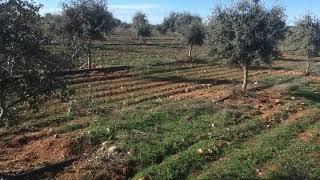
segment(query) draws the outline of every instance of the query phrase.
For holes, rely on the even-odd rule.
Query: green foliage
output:
[[[271,64],[271,57],[276,47],[278,41],[284,37],[285,19],[284,10],[280,7],[272,7],[271,9],[267,9],[260,1],[246,0],[239,0],[234,6],[225,8],[218,6],[214,11],[214,13],[210,20],[209,27],[209,37],[210,55],[227,58],[232,62],[244,66],[250,66],[255,60],[260,60],[267,64]]]
[[[168,17],[165,17],[165,18],[160,26],[161,31],[159,32],[163,32],[161,33],[166,34],[169,30],[172,33],[176,32],[176,22],[179,15],[179,13],[172,12]]]
[[[72,0],[67,3],[63,3],[63,10],[62,14],[66,20],[64,27],[65,32],[79,37],[91,40],[100,39],[105,35],[111,31],[114,27],[116,25],[112,14],[108,10],[107,4],[105,0]]]
[[[179,14],[177,18],[175,23],[175,27],[177,31],[181,36],[181,41],[189,45],[200,45],[200,46],[204,43],[205,35],[204,28],[202,24],[202,20],[201,17],[187,13],[181,13],[183,14]]]
[[[115,138],[115,133],[116,133],[114,128],[107,127],[104,123],[103,121],[99,120],[97,122],[92,125],[91,124],[90,131],[90,136],[92,140],[92,142],[97,144],[106,141],[111,140]]]
[[[310,15],[306,15],[302,17],[290,31],[288,37],[289,41],[291,44],[294,50],[303,53],[306,57],[307,61],[306,74],[310,74],[310,66],[311,66],[310,62],[312,58],[316,56],[319,51],[320,43],[319,44],[320,38],[320,22],[317,18],[313,17]]]
[[[209,55],[226,58],[231,63],[241,65],[244,71],[244,77],[242,90],[246,92],[248,79],[248,69],[254,62],[261,61],[267,64],[271,64],[272,56],[277,48],[277,44],[280,39],[284,38],[285,20],[284,10],[280,7],[272,7],[271,9],[267,9],[259,0],[239,0],[234,6],[224,8],[220,6],[217,6],[209,22],[208,38],[210,51]]]
[[[12,0],[10,1],[1,1],[0,6],[0,110],[0,118],[9,117],[9,111],[16,109],[17,104],[23,102],[28,101],[31,106],[35,106],[39,101],[44,99],[44,95],[49,95],[56,89],[62,87],[62,83],[55,77],[51,74],[63,68],[68,64],[63,58],[56,61],[50,53],[46,50],[45,45],[46,40],[43,35],[39,27],[41,24],[41,19],[39,13],[40,6],[34,4],[23,0]]]
[[[177,32],[179,35],[179,41],[185,44],[190,46],[189,53],[189,58],[191,61],[192,51],[193,45],[203,45],[206,36],[203,24],[202,25],[202,20],[200,16],[189,14],[191,13],[184,12],[186,13],[172,13],[167,17],[165,18],[163,22],[158,28],[159,32],[164,34],[168,31],[171,31],[172,33]]]
[[[141,12],[137,12],[134,16],[132,20],[133,24],[133,28],[134,28],[136,32],[136,36],[140,38],[142,37],[146,37],[151,36],[151,27],[147,19],[146,14],[145,14]]]
[[[60,35],[64,33],[63,30],[64,20],[62,15],[58,14],[53,14],[47,13],[49,14],[45,14],[45,16],[41,18],[42,27],[44,35],[48,37],[55,37],[55,38]]]
[[[313,17],[310,15],[306,15],[296,22],[296,24],[290,30],[289,35],[289,39],[294,49],[299,51],[303,53],[306,57],[311,58],[315,56],[319,50],[320,42],[319,44],[320,36],[320,22],[317,18]]]

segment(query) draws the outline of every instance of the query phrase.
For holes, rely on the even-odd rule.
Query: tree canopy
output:
[[[217,6],[214,11],[209,23],[209,39],[210,56],[219,56],[227,59],[231,63],[239,64],[244,70],[244,79],[242,88],[245,92],[247,88],[248,69],[254,61],[261,61],[267,64],[271,64],[273,52],[276,50],[278,41],[284,37],[285,27],[285,16],[283,8],[276,6],[269,9],[264,6],[259,0],[241,0],[230,7]]]
[[[146,14],[143,14],[145,13],[139,11],[133,16],[132,23],[133,27],[135,30],[137,38],[139,38],[139,41],[141,41],[141,38],[151,36],[151,27],[147,18]]]
[[[119,24],[118,20],[114,19],[112,13],[109,12],[106,0],[72,0],[63,4],[63,8],[62,15],[64,16],[65,20],[64,28],[64,32],[72,36],[75,36],[84,40],[87,41],[86,47],[88,54],[88,69],[91,69],[92,60],[91,59],[91,44],[93,40],[99,40],[103,39],[105,35],[109,33],[113,28]]]
[[[301,19],[297,21],[295,26],[292,28],[289,36],[289,40],[296,51],[302,52],[306,57],[307,63],[305,72],[307,75],[310,74],[310,70],[312,58],[318,54],[320,46],[320,22],[317,18],[313,17],[310,15],[306,15],[301,18]]]
[[[192,60],[192,49],[194,45],[199,45],[201,46],[204,42],[206,36],[205,33],[204,26],[203,26],[201,17],[197,16],[198,15],[193,15],[189,13],[180,13],[182,14],[178,14],[176,20],[175,24],[175,28],[176,32],[178,32],[180,36],[179,40],[183,43],[187,45],[189,45],[189,60]]]
[[[72,0],[63,4],[63,9],[62,13],[66,20],[64,32],[74,35],[85,38],[90,40],[103,39],[103,37],[113,29],[116,24],[115,20],[112,14],[108,10],[107,2],[104,0]]]
[[[165,17],[160,27],[161,27],[161,30],[164,34],[168,32],[169,30],[172,33],[176,32],[176,22],[179,15],[179,13],[172,12],[168,17]]]
[[[30,105],[35,105],[45,95],[52,93],[55,89],[60,88],[62,84],[52,75],[52,73],[62,69],[67,63],[63,61],[55,61],[55,60],[46,49],[45,39],[40,28],[41,21],[39,13],[40,6],[25,0],[12,0],[8,1],[0,1],[0,119],[6,119],[6,123],[10,122],[10,112],[15,109],[17,104],[27,101],[30,102]]]

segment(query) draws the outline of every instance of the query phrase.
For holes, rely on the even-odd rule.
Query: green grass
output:
[[[155,111],[147,112],[143,109],[139,111],[124,113],[118,118],[107,119],[100,118],[91,128],[90,133],[96,143],[108,140],[114,141],[122,145],[124,149],[132,154],[128,159],[129,164],[134,165],[138,176],[149,175],[153,177],[180,177],[189,173],[198,168],[208,160],[217,158],[227,147],[238,144],[265,127],[258,119],[245,119],[241,114],[248,110],[248,106],[234,110],[219,110],[213,103],[205,101],[184,101],[182,102],[170,102],[174,108],[161,108]],[[210,149],[213,151],[204,156],[197,155],[197,149],[202,147],[206,150]],[[168,105],[167,101],[164,105]]]
[[[261,80],[262,84],[269,86],[272,86],[282,84],[290,81],[294,79],[293,77],[285,75],[271,75],[273,76],[269,76]]]
[[[83,127],[83,125],[79,124],[68,124],[66,125],[62,128],[63,132],[67,132],[74,131],[80,129],[84,128]]]
[[[220,179],[241,178],[256,178],[256,169],[261,165],[270,159],[276,158],[276,154],[280,151],[287,149],[291,144],[296,142],[292,140],[295,139],[297,135],[318,121],[318,115],[312,115],[314,116],[307,117],[300,120],[287,126],[281,126],[272,130],[271,132],[266,132],[257,136],[253,140],[252,138],[252,143],[245,144],[236,149],[230,150],[226,156],[226,159],[213,164],[210,166],[197,178],[202,179],[207,179],[216,178]]]
[[[290,95],[295,97],[303,99],[305,101],[310,104],[316,105],[320,105],[320,84],[316,83],[314,83],[310,82],[310,83],[301,84],[300,86],[295,86],[295,88],[291,88],[289,92]]]

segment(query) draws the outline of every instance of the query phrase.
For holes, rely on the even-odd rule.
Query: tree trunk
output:
[[[306,75],[310,75],[311,59],[308,55],[307,57],[307,60],[305,73]]]
[[[189,56],[189,61],[192,61],[192,53],[193,45],[190,45],[189,49],[188,58]]]
[[[90,43],[87,48],[88,48],[88,59],[87,61],[88,65],[88,70],[91,70],[92,63],[91,58],[91,43]]]
[[[138,41],[139,45],[143,44],[142,43],[142,36],[141,35],[137,35],[136,37]]]
[[[243,67],[243,74],[244,72],[243,76],[243,80],[242,91],[245,92],[247,91],[248,77],[249,73],[248,70],[248,66],[246,65],[241,66]]]
[[[269,68],[269,72],[271,75],[273,68],[272,63],[270,63]]]
[[[4,88],[0,87],[0,120],[4,118],[6,111],[5,102],[3,89]]]

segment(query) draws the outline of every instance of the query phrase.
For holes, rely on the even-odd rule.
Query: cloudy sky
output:
[[[145,12],[148,16],[151,23],[156,24],[161,22],[164,17],[173,11],[188,11],[200,15],[206,19],[211,14],[212,10],[217,4],[221,3],[229,3],[233,0],[109,0],[108,2],[110,10],[113,12],[114,16],[124,21],[130,22],[133,15],[137,11],[141,11]],[[265,0],[267,5],[281,5],[287,9],[288,21],[290,23],[294,22],[297,18],[305,13],[311,13],[315,15],[320,15],[320,0]],[[59,12],[61,8],[61,0],[34,0],[38,3],[43,4],[43,7],[41,11],[42,14],[50,12],[55,13]]]

